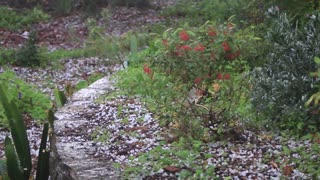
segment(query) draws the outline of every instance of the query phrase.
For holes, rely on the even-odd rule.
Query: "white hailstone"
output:
[[[152,119],[152,115],[151,117],[150,113],[147,113],[144,117],[144,121],[148,121]]]
[[[31,34],[27,31],[24,31],[22,35],[22,37],[26,38],[27,40],[29,38],[29,34]]]
[[[161,169],[157,171],[157,173],[161,173],[160,174],[164,172],[164,171],[165,170]]]
[[[230,154],[229,157],[233,160],[239,157],[234,153]]]
[[[232,175],[233,174],[237,173],[237,170],[231,169],[229,169],[229,171]]]
[[[229,164],[225,161],[224,161],[220,164],[223,166],[227,166]]]
[[[294,153],[293,155],[292,153],[292,157],[296,158],[300,158],[300,155],[298,153]]]
[[[245,177],[248,172],[248,170],[246,170],[241,172],[240,171],[240,176],[244,176]]]

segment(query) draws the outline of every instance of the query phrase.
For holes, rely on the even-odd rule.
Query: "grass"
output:
[[[5,28],[11,30],[17,30],[23,27],[27,27],[37,22],[48,20],[50,17],[49,15],[43,12],[40,8],[36,7],[32,9],[28,10],[24,10],[20,12],[18,12],[8,7],[4,6],[0,6],[0,15],[1,13],[0,20],[0,27]]]

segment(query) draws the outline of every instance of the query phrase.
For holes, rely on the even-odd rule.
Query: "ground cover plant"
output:
[[[32,86],[27,84],[22,80],[17,77],[14,72],[8,70],[0,73],[0,81],[3,87],[8,94],[8,99],[16,103],[17,107],[19,108],[22,113],[29,113],[32,117],[40,122],[47,118],[46,111],[51,108],[52,104],[49,98],[45,95],[38,91]],[[3,113],[4,113],[3,108],[1,108],[1,125],[7,127],[8,123],[6,118]]]

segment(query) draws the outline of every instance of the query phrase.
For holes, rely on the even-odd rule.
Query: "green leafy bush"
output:
[[[279,129],[292,129],[302,132],[306,130],[314,131],[320,127],[319,124],[310,113],[308,109],[304,105],[308,97],[316,91],[312,88],[317,81],[308,74],[316,70],[316,66],[313,59],[320,54],[320,14],[311,16],[309,21],[305,26],[303,31],[299,31],[296,26],[289,22],[285,14],[281,14],[268,34],[268,38],[273,48],[268,57],[268,64],[262,68],[258,68],[252,72],[254,77],[253,83],[252,102],[256,112],[264,118],[267,124],[272,124],[279,127]]]
[[[318,92],[312,95],[306,103],[306,106],[309,107],[312,105],[312,106],[316,108],[315,109],[313,113],[315,114],[319,114],[320,106],[319,107],[320,103],[320,87],[318,83],[314,88],[315,88],[319,91]],[[320,76],[320,59],[319,57],[315,57],[315,63],[316,63],[318,68],[316,72],[312,72],[311,75],[311,76],[315,78],[319,78]]]
[[[38,91],[33,88],[32,86],[28,85],[23,81],[17,77],[16,76],[13,72],[9,71],[4,71],[4,72],[0,74],[0,82],[3,86],[5,91],[7,92],[9,100],[13,100],[16,104],[20,110],[21,112],[25,112],[30,114],[33,118],[39,120],[43,120],[47,117],[47,113],[46,111],[51,108],[51,103],[50,99]],[[6,119],[4,115],[3,107],[0,107],[0,114],[1,118],[0,124],[6,126],[8,125]]]
[[[34,23],[41,21],[43,21],[49,19],[49,15],[45,14],[43,11],[36,7],[30,10],[26,10],[21,13],[18,13],[12,9],[9,8],[4,6],[0,6],[0,15],[1,13],[0,20],[0,27],[6,28],[12,30],[16,30],[22,27],[23,26],[29,26]]]

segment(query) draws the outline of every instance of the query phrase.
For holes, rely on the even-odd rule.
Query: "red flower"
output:
[[[208,31],[208,36],[217,36],[217,33],[215,31],[211,30]]]
[[[190,51],[193,49],[189,46],[187,45],[183,45],[181,46],[177,46],[175,52],[174,51],[175,56],[179,57],[183,57],[181,56],[185,55],[185,51]]]
[[[229,53],[225,55],[225,56],[227,60],[231,60],[234,59],[234,54],[233,53]]]
[[[240,56],[240,51],[239,50],[234,53],[229,53],[225,55],[226,59],[231,60],[232,60]]]
[[[196,51],[201,52],[202,52],[206,49],[205,48],[202,44],[198,44],[194,49],[194,51],[198,52]]]
[[[187,51],[189,51],[193,49],[191,47],[187,45],[184,45],[179,48]]]
[[[198,85],[199,84],[202,82],[202,78],[200,77],[196,77],[194,81],[194,84]]]
[[[162,40],[162,44],[165,46],[168,46],[168,40],[164,40],[166,39]]]
[[[232,23],[228,23],[227,26],[228,29],[230,30],[234,28],[234,25]]]
[[[172,54],[174,54],[174,56],[178,57],[182,57],[183,55],[180,51],[176,51]]]
[[[152,71],[150,67],[146,64],[145,63],[143,68],[144,72],[145,73],[149,75],[152,74]]]
[[[224,41],[222,44],[224,51],[230,51],[230,47],[227,41]]]
[[[218,73],[216,77],[216,79],[221,80],[223,79],[223,77],[222,73]]]
[[[225,74],[223,77],[224,80],[227,80],[231,78],[230,74]]]
[[[181,31],[179,34],[180,39],[183,41],[188,41],[189,40],[189,36],[187,32],[185,31]]]
[[[229,80],[231,78],[230,74],[225,74],[223,75],[222,73],[218,73],[216,77],[216,79],[221,80]]]

